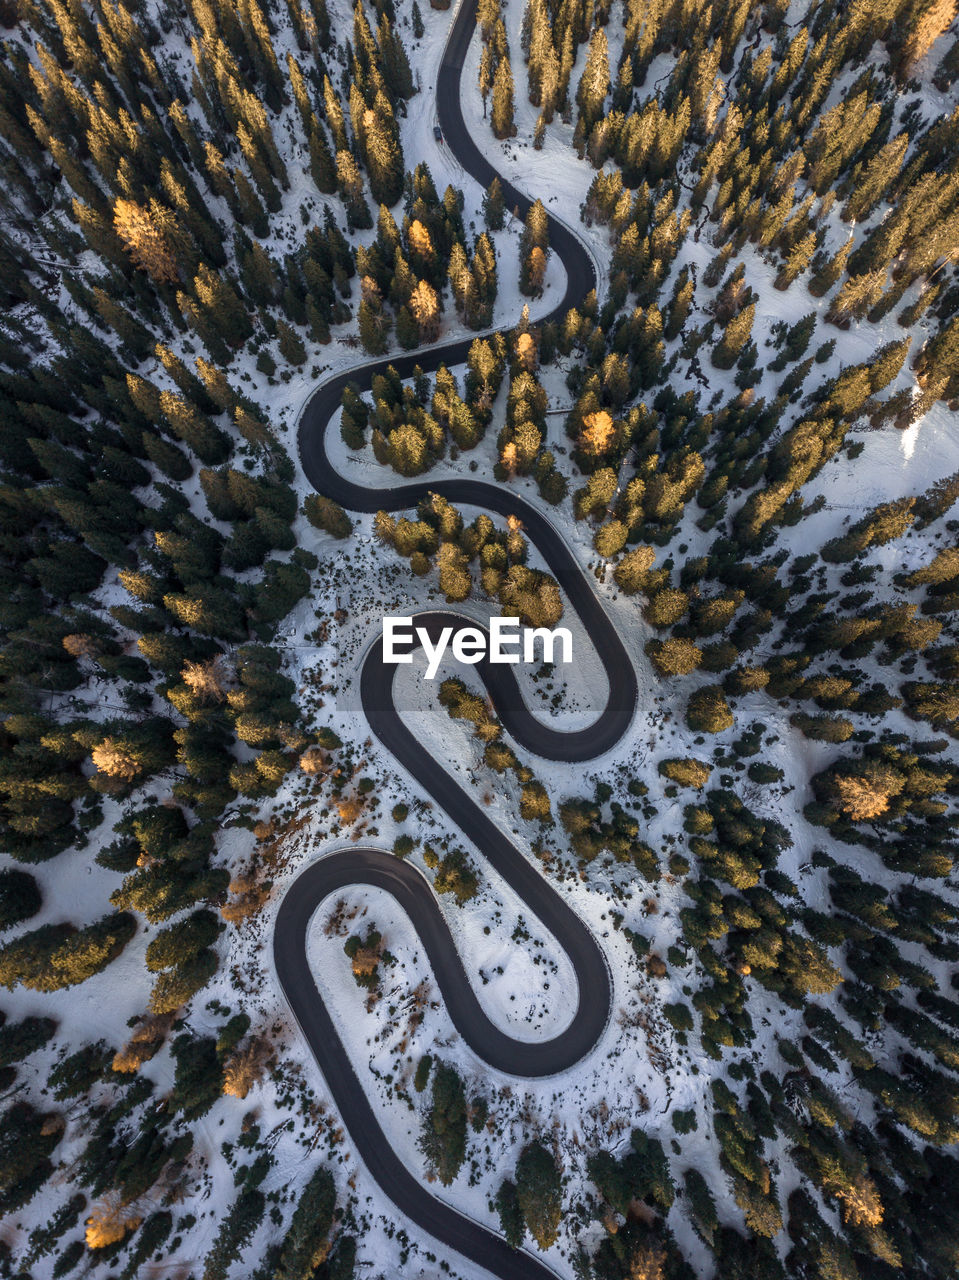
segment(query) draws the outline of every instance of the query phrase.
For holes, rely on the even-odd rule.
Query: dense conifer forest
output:
[[[483,192],[434,139],[428,104],[452,11],[436,0],[0,0],[0,1276],[305,1280],[473,1274],[398,1217],[360,1164],[268,966],[275,907],[296,870],[323,850],[371,839],[423,871],[460,940],[489,948],[470,972],[508,1012],[508,954],[534,955],[518,1002],[554,1001],[565,971],[475,854],[374,744],[350,682],[382,615],[449,603],[547,628],[570,620],[563,590],[518,521],[459,507],[429,489],[431,479],[465,474],[524,496],[561,529],[631,647],[642,702],[631,735],[592,768],[550,766],[513,743],[470,670],[446,672],[430,693],[434,741],[554,886],[570,894],[608,950],[617,1002],[600,1062],[534,1085],[485,1070],[458,1043],[412,933],[373,895],[326,904],[315,957],[385,1128],[440,1196],[568,1276],[597,1280],[949,1280],[959,1268],[959,508],[959,20],[953,0],[480,0],[461,100],[493,166],[521,157],[531,209],[518,217],[497,178]],[[423,497],[404,513],[355,514],[310,488],[296,457],[296,412],[324,377],[454,338],[470,340],[467,362],[402,376],[391,365],[346,387],[329,446],[344,473],[379,486],[423,478]],[[562,279],[547,212],[584,235],[597,264],[598,289],[553,318]],[[543,718],[578,715],[576,678],[545,664],[523,690]]]

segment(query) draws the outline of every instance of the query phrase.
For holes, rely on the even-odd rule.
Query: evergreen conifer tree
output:
[[[540,1249],[545,1250],[557,1240],[561,1213],[561,1188],[560,1173],[553,1156],[541,1142],[534,1141],[522,1150],[516,1168],[516,1197],[527,1228]]]
[[[498,63],[493,80],[492,91],[491,124],[495,136],[501,140],[514,136],[516,132],[514,121],[514,92],[513,79],[508,56],[504,56]]]

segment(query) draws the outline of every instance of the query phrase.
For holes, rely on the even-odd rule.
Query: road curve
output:
[[[480,1059],[506,1074],[541,1078],[570,1068],[594,1047],[608,1022],[612,981],[596,939],[556,891],[425,748],[397,710],[393,696],[394,666],[382,662],[382,641],[375,642],[365,658],[360,677],[361,702],[372,732],[468,837],[566,951],[577,978],[577,1004],[567,1028],[553,1038],[533,1043],[515,1040],[496,1027],[483,1012],[431,888],[417,870],[391,854],[366,847],[329,854],[305,869],[289,888],[279,908],[274,937],[274,959],[282,988],[316,1059],[361,1159],[391,1202],[428,1235],[504,1280],[545,1280],[555,1274],[540,1261],[435,1198],[390,1147],[308,967],[306,946],[310,921],[323,899],[354,884],[370,884],[387,890],[411,918],[456,1029]],[[480,663],[476,668],[506,729],[521,746],[546,758],[573,762],[593,759],[617,743],[630,724],[637,697],[636,675],[622,641],[558,532],[540,512],[501,486],[465,479],[419,482],[380,489],[357,486],[335,471],[326,452],[326,432],[348,381],[368,390],[374,374],[391,364],[401,376],[465,361],[472,337],[407,354],[366,363],[326,382],[314,391],[299,417],[298,439],[301,463],[314,489],[356,512],[411,509],[428,492],[438,492],[457,505],[467,504],[519,519],[580,618],[608,675],[609,693],[605,707],[590,727],[562,734],[536,720],[527,710],[511,667]],[[470,175],[486,188],[496,173],[468,134],[460,108],[460,76],[475,22],[476,0],[462,0],[449,36],[437,84],[438,114],[446,141]],[[590,255],[570,230],[550,217],[550,244],[562,259],[568,276],[564,296],[547,318],[559,318],[596,286]],[[442,626],[475,625],[475,621],[445,610],[419,615],[415,622],[434,638]],[[525,214],[531,200],[502,179],[507,204]]]

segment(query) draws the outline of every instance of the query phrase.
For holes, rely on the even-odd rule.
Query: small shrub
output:
[[[672,758],[659,762],[658,769],[660,774],[682,786],[700,790],[704,788],[708,782],[712,771],[712,766],[693,758]]]
[[[697,1123],[695,1111],[692,1107],[685,1110],[679,1110],[673,1111],[671,1118],[672,1124],[677,1133],[683,1134],[687,1134],[697,1129]]]

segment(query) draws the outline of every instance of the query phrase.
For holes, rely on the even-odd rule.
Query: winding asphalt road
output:
[[[372,731],[465,834],[565,949],[577,978],[577,1004],[568,1028],[551,1039],[532,1043],[511,1039],[485,1015],[429,884],[415,868],[386,852],[363,847],[330,854],[307,868],[291,885],[279,909],[274,938],[274,957],[281,984],[364,1164],[390,1200],[428,1235],[504,1280],[545,1280],[555,1274],[541,1262],[435,1198],[394,1152],[379,1124],[311,973],[306,952],[309,923],[324,898],[355,884],[369,884],[388,890],[412,920],[457,1031],[480,1059],[501,1072],[523,1077],[545,1077],[569,1069],[595,1046],[607,1022],[611,1004],[611,978],[596,939],[558,893],[424,747],[396,709],[392,689],[396,666],[383,664],[381,640],[367,654],[360,677],[361,704]],[[521,746],[546,758],[573,762],[590,760],[614,746],[629,726],[637,698],[636,675],[621,639],[558,532],[541,513],[503,487],[468,479],[421,482],[383,489],[358,487],[335,471],[326,452],[326,430],[348,381],[368,390],[373,375],[391,363],[401,376],[465,361],[472,337],[440,346],[364,364],[326,382],[313,392],[299,419],[299,451],[304,471],[316,490],[358,513],[411,509],[428,492],[438,492],[457,505],[469,504],[520,520],[583,623],[606,672],[610,690],[606,705],[593,724],[577,732],[561,733],[537,721],[527,709],[510,666],[476,666],[504,726]],[[460,109],[460,76],[475,22],[476,0],[462,0],[450,33],[436,88],[438,113],[446,142],[471,176],[486,188],[497,173],[471,140]],[[596,285],[590,255],[569,228],[550,218],[550,243],[566,267],[567,288],[548,318],[560,318]],[[474,621],[448,611],[421,614],[416,621],[434,637],[444,625],[476,626]],[[507,204],[525,215],[531,200],[502,179]]]

